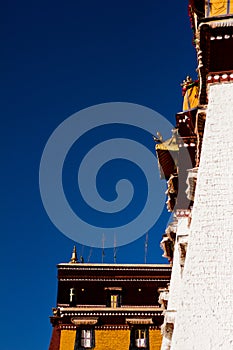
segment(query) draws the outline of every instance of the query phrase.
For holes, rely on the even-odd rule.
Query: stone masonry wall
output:
[[[194,206],[192,214],[192,221],[190,231],[188,248],[183,275],[180,303],[178,308],[172,342],[171,350],[197,350],[201,349],[210,350],[226,350],[233,349],[233,216],[233,83],[210,85],[209,99],[202,151],[198,175]]]

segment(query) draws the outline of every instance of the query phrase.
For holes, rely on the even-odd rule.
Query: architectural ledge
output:
[[[228,72],[223,71],[225,72],[210,72],[207,77],[207,82],[208,84],[228,82],[232,82],[233,80],[233,71],[226,71]]]
[[[228,18],[225,18],[207,22],[204,24],[208,24],[211,28],[226,27],[233,27],[233,18],[232,18],[226,17]]]
[[[115,291],[122,291],[122,287],[105,287],[104,290]]]
[[[144,270],[153,271],[158,269],[160,271],[164,269],[166,272],[166,269],[170,266],[166,264],[121,264],[93,263],[76,263],[72,264],[68,263],[60,263],[57,265],[58,269],[71,270],[101,270],[99,271],[106,270],[114,270],[114,271],[118,270],[123,271],[121,270],[131,271],[131,270],[135,271],[140,270]]]
[[[107,313],[112,312],[110,313],[117,312],[133,312],[131,311],[140,312],[161,312],[164,310],[160,307],[156,306],[123,306],[114,308],[108,307],[96,307],[91,305],[88,307],[64,307],[60,307],[60,313],[65,313],[82,312],[86,312],[90,313],[97,312],[102,312]]]
[[[126,323],[134,325],[135,324],[153,324],[153,322],[152,318],[126,318]]]
[[[143,278],[145,277],[137,278],[93,278],[84,278],[86,277],[78,278],[73,277],[69,278],[59,278],[59,281],[66,282],[78,282],[83,281],[91,283],[93,283],[93,281],[106,282],[130,282],[167,282],[167,284],[170,280],[170,278],[166,278],[166,275],[165,278]],[[169,268],[167,271],[171,270],[171,265],[168,265],[168,269]]]
[[[84,318],[80,317],[80,318],[73,317],[72,319],[71,317],[71,322],[75,325],[93,325],[97,324],[98,320],[99,319],[94,317]]]

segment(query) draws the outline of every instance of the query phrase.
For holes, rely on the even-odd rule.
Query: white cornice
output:
[[[95,263],[94,264],[86,263],[61,263],[57,265],[58,269],[62,269],[77,270],[75,269],[84,270],[132,270],[136,270],[153,271],[157,269],[160,271],[166,271],[172,268],[171,267],[171,266],[167,264],[107,264],[103,263],[99,264]]]
[[[136,281],[143,282],[167,282],[167,284],[170,280],[170,278],[165,279],[157,278],[152,278],[148,279],[144,278],[100,278],[90,277],[88,278],[59,278],[59,281],[66,282],[82,281],[89,282],[97,281],[110,282],[112,281],[123,282],[127,281],[132,282],[138,282]]]

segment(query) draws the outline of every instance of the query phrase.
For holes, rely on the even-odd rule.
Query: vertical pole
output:
[[[104,259],[105,253],[104,248],[105,236],[103,232],[102,239],[102,263],[104,263]]]
[[[147,259],[148,245],[148,231],[146,234],[145,243],[145,247],[144,245],[145,250],[144,257],[144,263],[146,264],[147,263]]]
[[[114,263],[116,263],[117,259],[117,245],[116,234],[114,234]]]

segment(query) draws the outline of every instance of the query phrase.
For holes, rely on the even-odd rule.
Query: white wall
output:
[[[171,350],[228,350],[233,349],[233,83],[210,85],[209,100],[203,145],[199,170],[190,232],[188,249],[183,277],[180,304],[178,308]]]

